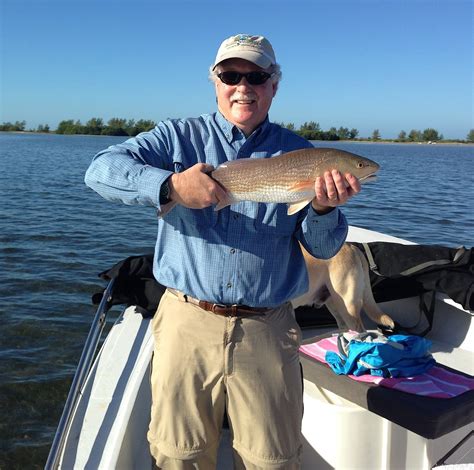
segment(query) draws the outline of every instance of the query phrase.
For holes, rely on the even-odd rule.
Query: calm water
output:
[[[0,134],[0,194],[1,198],[0,241],[0,311],[2,326],[0,344],[0,469],[42,468],[95,310],[90,303],[90,296],[103,286],[96,275],[125,256],[151,252],[154,242],[156,223],[154,209],[108,203],[83,185],[83,175],[93,155],[107,146],[125,140],[119,137]],[[385,232],[423,244],[461,245],[472,246],[474,238],[473,196],[474,150],[472,146],[370,144],[355,143],[339,144],[332,145],[376,160],[382,167],[378,181],[365,186],[363,192],[349,203],[345,210],[351,224]]]

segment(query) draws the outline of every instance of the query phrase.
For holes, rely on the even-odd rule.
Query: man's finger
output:
[[[338,193],[333,177],[332,173],[329,172],[325,172],[324,176],[324,180],[326,185],[326,191],[328,200],[332,202],[336,201],[338,197]]]
[[[352,194],[356,194],[360,192],[361,188],[361,186],[359,180],[353,175],[349,173],[345,175],[346,180],[349,184],[352,191]]]
[[[336,187],[338,198],[341,201],[345,201],[347,197],[347,192],[346,187],[345,180],[339,171],[335,170],[332,171],[332,176]]]

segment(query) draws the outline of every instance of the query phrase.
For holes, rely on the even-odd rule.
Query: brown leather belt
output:
[[[221,316],[241,316],[262,315],[272,309],[268,308],[260,308],[241,305],[230,305],[218,304],[196,299],[172,288],[167,289],[180,300],[186,302],[196,305],[205,310]]]

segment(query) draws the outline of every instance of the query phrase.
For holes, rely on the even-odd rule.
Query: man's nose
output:
[[[244,76],[243,76],[240,81],[237,85],[239,87],[250,88],[251,86],[248,82],[246,77]]]

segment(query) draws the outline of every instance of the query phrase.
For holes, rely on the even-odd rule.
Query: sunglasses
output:
[[[218,74],[217,75],[220,80],[225,84],[230,85],[238,85],[244,76],[250,85],[262,85],[270,78],[275,74],[271,74],[261,71],[254,71],[246,73],[242,73],[235,71],[225,71]]]

